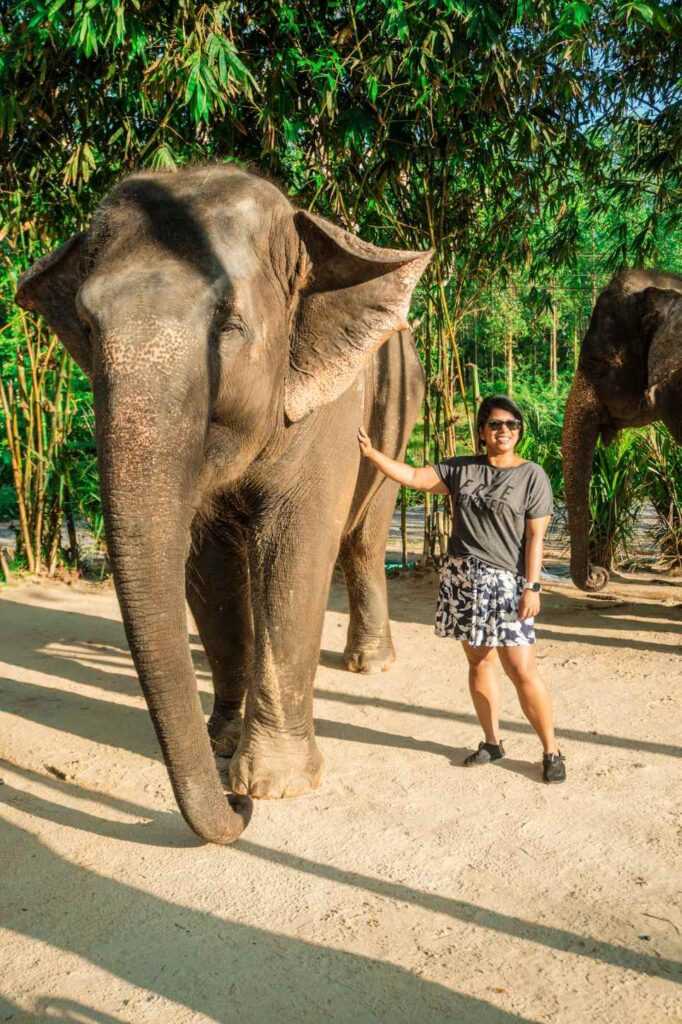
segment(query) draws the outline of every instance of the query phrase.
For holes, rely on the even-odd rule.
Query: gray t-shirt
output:
[[[474,556],[491,565],[523,576],[525,572],[525,520],[552,515],[553,499],[550,481],[542,468],[533,462],[526,462],[514,467],[500,468],[489,464],[486,455],[453,457],[433,467],[450,492],[453,515],[453,527],[448,547],[449,554],[458,557]]]

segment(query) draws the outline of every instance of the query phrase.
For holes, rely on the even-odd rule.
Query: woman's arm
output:
[[[542,569],[544,536],[548,527],[551,516],[526,519],[525,536],[526,540],[525,555],[525,576],[528,582],[539,582]],[[540,612],[540,593],[528,590],[524,590],[519,603],[518,616],[521,620],[534,617]]]
[[[390,458],[372,447],[371,441],[362,427],[358,432],[358,441],[362,455],[377,466],[380,471],[390,478],[407,487],[436,494],[449,494],[448,490],[433,467],[414,468],[402,462]]]

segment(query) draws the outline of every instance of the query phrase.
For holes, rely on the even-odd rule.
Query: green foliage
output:
[[[591,562],[610,569],[619,558],[627,556],[634,534],[638,516],[646,497],[647,468],[641,459],[635,430],[624,430],[608,447],[598,441],[595,451],[589,494],[591,524],[589,540]]]
[[[654,424],[637,437],[637,448],[639,456],[646,468],[646,485],[647,497],[653,506],[658,518],[656,540],[666,566],[682,568],[682,447],[675,442],[670,433],[662,424]]]
[[[96,492],[96,473],[91,393],[89,383],[41,321],[26,314],[11,302],[16,282],[14,273],[0,274],[1,297],[9,314],[0,338],[0,520],[18,521],[17,536],[18,557],[23,558],[31,569],[44,565],[53,573],[60,558],[59,537],[65,512],[84,520],[96,529],[101,517],[100,497]]]
[[[0,484],[0,521],[9,520],[16,518],[17,512],[17,507],[16,494],[12,485],[8,483]],[[10,473],[8,455],[7,450],[2,453],[2,463],[0,466],[0,475],[5,478],[9,477]]]
[[[524,413],[524,436],[518,447],[519,454],[524,458],[537,463],[543,467],[550,480],[555,499],[564,500],[564,485],[562,465],[561,440],[563,425],[563,410],[572,378],[566,374],[560,381],[557,391],[547,385],[541,387],[529,377],[520,377],[515,384],[514,398]]]
[[[420,463],[471,443],[472,397],[465,386],[466,363],[477,364],[482,389],[509,384],[534,421],[527,443],[558,487],[559,407],[566,385],[545,396],[551,321],[555,312],[560,377],[570,374],[596,291],[616,267],[642,261],[682,270],[678,219],[682,136],[679,89],[682,25],[679,7],[668,0],[547,0],[504,4],[469,0],[372,0],[243,3],[145,3],[140,0],[47,0],[4,6],[0,14],[0,215],[0,318],[9,319],[18,272],[87,223],[97,202],[122,175],[142,166],[170,172],[191,161],[241,159],[278,178],[303,206],[315,209],[380,244],[436,250],[413,304],[428,389],[421,436],[409,452]],[[85,383],[74,370],[71,434],[65,445],[69,480],[81,513],[100,524],[89,400]],[[7,451],[0,440],[0,496],[10,483]],[[3,375],[17,338],[0,334]]]

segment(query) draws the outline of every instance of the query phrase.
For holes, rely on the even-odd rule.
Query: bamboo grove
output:
[[[298,204],[323,214],[379,244],[434,249],[434,258],[416,296],[412,313],[427,384],[423,415],[407,456],[421,463],[473,445],[476,402],[480,393],[504,390],[523,400],[534,426],[527,456],[541,460],[561,493],[559,441],[562,402],[596,293],[616,268],[641,264],[682,270],[679,215],[682,106],[679,87],[682,22],[678,5],[668,2],[474,2],[470,0],[371,0],[203,3],[139,0],[56,0],[2,5],[0,12],[1,284],[0,383],[0,517],[18,522],[18,554],[30,570],[54,572],[60,560],[77,560],[77,520],[101,532],[90,400],[86,382],[43,326],[12,305],[17,278],[26,266],[87,224],[95,204],[122,175],[141,167],[169,171],[188,162],[236,159],[278,180]],[[636,440],[652,469],[647,484],[669,525],[667,547],[679,562],[682,490],[674,448],[660,431]],[[446,508],[427,500],[423,555],[436,555],[447,531]],[[615,497],[595,486],[592,511],[611,523]],[[615,527],[594,540],[612,558],[619,543]],[[646,486],[625,474],[628,495]],[[401,494],[403,520],[412,495]]]

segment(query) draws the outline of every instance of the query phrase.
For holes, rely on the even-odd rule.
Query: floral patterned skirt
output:
[[[524,587],[524,578],[508,571],[496,568],[474,557],[456,557],[448,556],[441,569],[439,590],[436,613],[435,632],[439,636],[465,641],[475,647],[523,646],[535,643],[534,619],[520,621],[517,614],[518,604]]]

